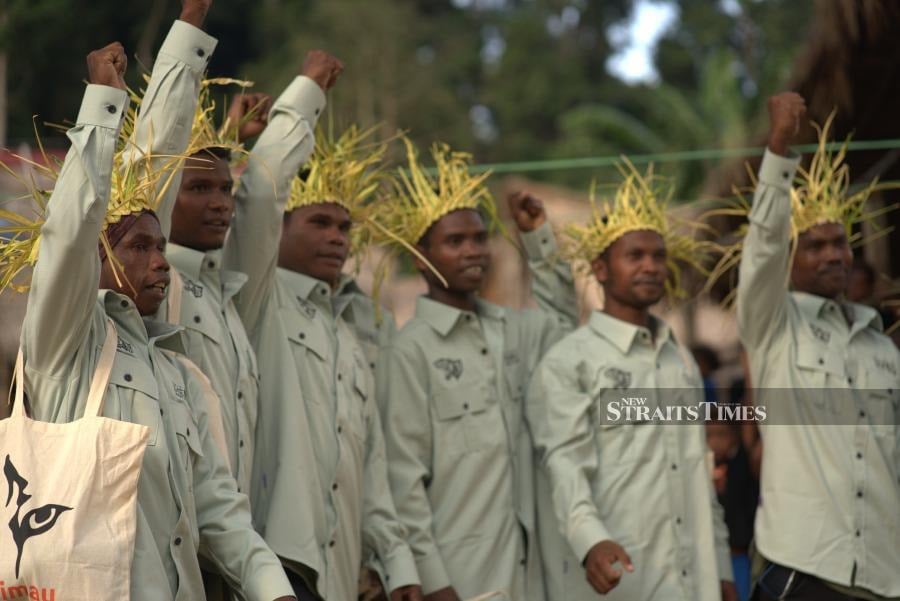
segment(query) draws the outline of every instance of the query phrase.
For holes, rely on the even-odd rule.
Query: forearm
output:
[[[541,309],[554,317],[564,331],[572,331],[577,325],[579,320],[577,296],[571,266],[560,258],[554,233],[548,221],[533,231],[520,233],[526,255],[529,269],[532,277],[531,284],[532,293]]]
[[[247,274],[248,280],[235,300],[248,332],[254,328],[264,300],[274,281],[283,216],[292,180],[314,149],[314,130],[317,120],[325,106],[325,97],[320,87],[307,77],[298,76],[273,105],[268,125],[261,135],[250,156],[246,170],[241,177],[236,197],[235,213],[225,251],[225,264],[227,268]]]
[[[121,119],[129,102],[125,92],[108,86],[88,85],[75,126],[67,134],[71,145],[47,208],[47,218],[41,230],[40,256],[33,274],[22,338],[30,368],[48,374],[53,374],[63,368],[86,334],[90,324],[89,316],[96,301],[100,268],[98,244],[109,200],[111,168]]]
[[[737,295],[737,317],[742,336],[747,344],[754,345],[773,329],[780,329],[786,301],[791,239],[790,230],[791,208],[790,187],[800,158],[784,158],[767,150],[759,172],[759,180],[754,194],[753,205],[749,215],[749,225],[742,252]]]
[[[207,35],[196,26],[182,20],[176,20],[173,24],[157,56],[148,86],[141,102],[135,126],[134,143],[140,156],[148,154],[153,157],[151,165],[155,168],[170,167],[170,172],[162,180],[157,190],[159,201],[157,212],[164,236],[168,237],[171,229],[171,217],[181,180],[181,161],[173,162],[172,158],[185,152],[189,143],[202,77],[217,43],[215,39]]]

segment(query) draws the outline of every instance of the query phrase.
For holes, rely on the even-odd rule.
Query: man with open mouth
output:
[[[89,81],[76,124],[67,134],[72,143],[47,207],[46,220],[32,238],[19,238],[41,248],[32,279],[22,337],[26,387],[35,419],[64,423],[80,418],[111,320],[119,338],[102,415],[143,425],[149,429],[149,443],[143,459],[137,495],[137,522],[130,599],[205,599],[197,552],[202,545],[232,586],[246,598],[265,601],[294,599],[293,591],[278,559],[252,527],[249,506],[211,440],[201,383],[175,354],[182,351],[178,327],[153,320],[170,283],[170,267],[164,255],[166,241],[154,209],[176,162],[166,165],[138,149],[129,138],[116,153],[120,129],[129,104],[123,77],[127,60],[122,46],[116,43],[88,55]],[[185,0],[181,14],[163,48],[180,71],[201,70],[205,65],[198,54],[211,52],[215,42],[199,30],[211,2],[200,0]],[[72,549],[72,562],[78,562],[78,549]]]

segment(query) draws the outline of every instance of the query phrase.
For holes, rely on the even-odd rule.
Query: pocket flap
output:
[[[458,418],[468,413],[479,413],[486,410],[488,405],[488,393],[487,386],[483,384],[459,385],[451,389],[442,390],[434,394],[434,402],[439,420],[449,420]]]

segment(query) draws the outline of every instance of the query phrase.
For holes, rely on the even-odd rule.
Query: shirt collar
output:
[[[442,336],[447,336],[457,323],[462,320],[469,321],[476,319],[480,316],[502,320],[506,317],[502,308],[476,297],[476,312],[465,311],[434,300],[425,296],[421,296],[417,298],[416,317],[421,318]]]
[[[347,294],[364,294],[355,278],[347,274],[341,274],[340,279],[335,291],[335,296],[339,296]]]
[[[602,337],[608,340],[624,354],[628,354],[636,340],[640,340],[651,346],[653,342],[651,331],[644,327],[638,326],[619,319],[601,311],[593,311],[588,322],[592,329]],[[651,314],[650,318],[656,333],[655,345],[657,349],[674,337],[671,330],[665,322]]]
[[[326,282],[316,279],[304,274],[282,268],[278,268],[279,275],[295,296],[305,300],[313,302],[322,306],[331,306],[332,295],[330,287]]]
[[[107,289],[100,289],[98,293],[98,298],[103,305],[106,313],[116,324],[121,329],[135,339],[154,344],[160,343],[158,346],[184,354],[185,348],[182,337],[183,327],[155,320],[149,317],[141,317],[132,300],[126,296]]]
[[[822,318],[828,311],[837,311],[843,309],[851,321],[851,327],[855,332],[866,327],[871,327],[880,332],[883,331],[883,324],[880,314],[873,308],[865,305],[849,302],[842,302],[803,292],[796,291],[792,294],[802,313],[809,318]]]

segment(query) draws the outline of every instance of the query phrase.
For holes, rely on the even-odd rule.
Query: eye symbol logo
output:
[[[29,510],[20,519],[20,515],[24,506],[32,497],[24,491],[30,483],[19,474],[8,454],[3,469],[8,485],[8,493],[5,505],[8,508],[15,495],[16,511],[8,524],[18,551],[15,568],[16,579],[19,577],[21,560],[25,542],[30,538],[47,532],[55,525],[61,514],[73,508],[55,504],[49,504]]]

